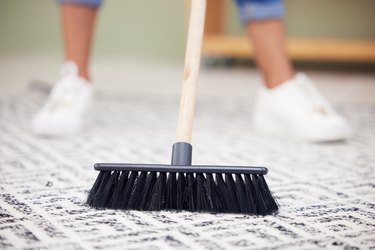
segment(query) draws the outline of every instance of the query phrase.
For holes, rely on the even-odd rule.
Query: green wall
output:
[[[98,18],[94,51],[96,55],[114,55],[174,60],[181,60],[184,54],[185,38],[185,0],[106,0]],[[287,14],[286,25],[288,32],[291,36],[317,37],[322,36],[328,37],[363,38],[375,39],[375,0],[286,0]],[[0,0],[0,53],[48,52],[61,53],[61,39],[58,6],[51,0]],[[226,30],[230,33],[240,33],[244,31],[238,21],[235,5],[232,0],[226,0]]]
[[[94,53],[101,55],[119,55],[163,59],[179,59],[183,57],[185,44],[185,2],[173,0],[159,0],[155,1],[143,0],[106,0],[103,5],[98,17],[97,28],[95,36]],[[16,51],[20,52],[37,51],[53,52],[60,53],[62,46],[61,39],[58,7],[53,0],[0,0],[0,53]]]

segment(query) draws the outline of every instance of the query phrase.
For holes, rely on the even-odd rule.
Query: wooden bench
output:
[[[287,40],[287,50],[291,59],[294,60],[317,61],[362,62],[375,62],[375,40],[336,39],[324,38],[311,38],[294,37]],[[225,34],[224,29],[224,5],[222,0],[208,0],[204,41],[203,46],[203,56],[213,56],[237,58],[253,57],[254,51],[249,39],[244,35],[236,36]]]

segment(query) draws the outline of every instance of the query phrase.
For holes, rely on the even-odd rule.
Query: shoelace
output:
[[[313,84],[306,79],[307,80],[303,83],[298,82],[298,83],[295,88],[291,89],[291,95],[299,104],[304,106],[308,109],[312,111],[327,115],[329,114],[331,109],[330,109],[329,105],[320,94]]]
[[[59,85],[58,85],[56,89],[54,89],[50,99],[48,102],[48,107],[53,110],[64,107],[68,107],[74,105],[74,103],[80,96],[82,91],[82,87],[78,85],[68,84],[71,82],[65,82]]]

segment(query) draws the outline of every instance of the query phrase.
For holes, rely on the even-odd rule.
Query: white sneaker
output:
[[[76,64],[71,61],[63,63],[60,74],[60,79],[53,88],[48,98],[43,106],[32,119],[32,129],[36,134],[53,135],[61,135],[77,133],[82,129],[85,115],[87,114],[93,98],[93,87],[88,81],[78,76],[78,69]]]
[[[268,89],[264,87],[260,88],[255,102],[254,121],[254,128],[274,135],[289,136],[299,138],[315,142],[323,142],[343,140],[347,139],[350,135],[350,128],[345,119],[335,112],[331,105],[323,98],[315,87],[312,81],[303,74],[299,73],[293,78],[272,89]]]

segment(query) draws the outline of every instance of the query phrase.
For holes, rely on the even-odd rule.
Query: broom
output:
[[[196,82],[199,70],[206,4],[206,0],[192,0],[184,72],[184,78],[182,86],[176,143],[172,146],[172,156],[171,165],[155,164],[101,163],[94,164],[94,169],[100,172],[88,196],[86,204],[95,208],[103,208],[150,211],[169,210],[180,210],[219,213],[240,213],[260,215],[272,214],[278,210],[278,206],[263,176],[269,171],[265,167],[235,166],[192,165],[192,151],[191,140],[195,101]]]

